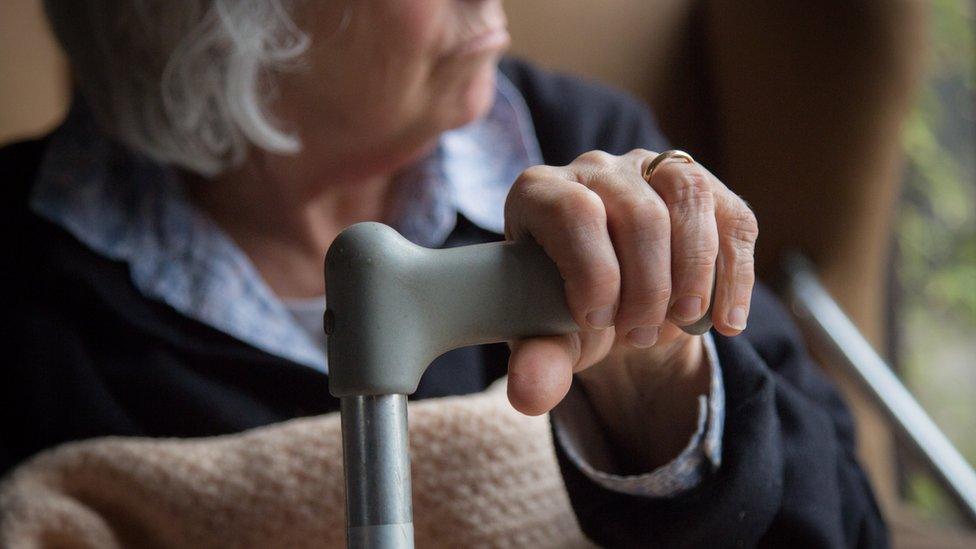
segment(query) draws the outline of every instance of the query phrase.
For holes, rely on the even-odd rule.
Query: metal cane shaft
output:
[[[401,549],[414,547],[411,496],[411,485],[406,395],[395,394],[374,396],[354,396],[341,398],[341,416],[346,488],[347,546],[353,548]]]

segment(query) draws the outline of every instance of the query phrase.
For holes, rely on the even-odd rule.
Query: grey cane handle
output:
[[[437,250],[415,246],[387,225],[369,222],[350,226],[337,237],[326,255],[327,307],[325,323],[329,337],[330,391],[337,397],[357,395],[413,394],[427,366],[439,355],[454,348],[530,336],[563,334],[578,330],[566,304],[562,279],[555,265],[537,244],[529,242],[492,243]]]

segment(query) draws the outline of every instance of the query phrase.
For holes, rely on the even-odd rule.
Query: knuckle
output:
[[[631,192],[618,195],[617,200],[619,204],[621,215],[625,217],[629,220],[637,220],[649,218],[653,218],[657,219],[669,217],[669,213],[665,204],[657,197],[650,193],[641,193]]]
[[[692,212],[709,211],[714,208],[714,199],[710,183],[706,175],[698,169],[688,173],[680,173],[674,178],[674,182],[670,191],[670,205],[680,214],[688,214]]]
[[[606,219],[606,210],[603,202],[599,195],[593,191],[581,186],[577,191],[567,194],[554,204],[555,210],[551,213],[572,225],[595,223],[604,223]]]
[[[620,219],[614,224],[619,227],[619,231],[632,238],[636,238],[642,242],[651,242],[670,237],[670,216],[666,206],[659,198],[652,196],[631,194],[618,199]]]
[[[558,177],[557,169],[551,166],[541,165],[534,165],[524,170],[515,181],[514,186],[522,187],[539,181]]]
[[[703,246],[703,247],[693,249],[685,252],[680,259],[681,267],[685,271],[689,270],[698,271],[714,267],[716,256],[716,251]]]
[[[590,259],[581,261],[575,265],[569,266],[565,275],[568,293],[576,296],[576,301],[581,303],[581,307],[589,306],[591,302],[604,301],[607,296],[615,295],[619,289],[620,279],[619,268],[612,262],[600,259]]]
[[[666,308],[669,302],[672,290],[670,282],[663,282],[665,283],[650,284],[636,295],[633,300],[633,305],[636,309],[646,311],[650,314]]]
[[[748,294],[756,281],[755,260],[751,251],[747,252],[741,252],[736,249],[730,259],[726,260],[723,278],[733,297],[744,293]]]
[[[657,153],[643,148],[636,148],[627,152],[623,157],[628,159],[640,170],[644,162],[657,156]]]
[[[649,290],[637,293],[621,301],[621,309],[618,316],[620,323],[649,324],[661,324],[666,316],[667,310],[671,294],[670,287]]]
[[[751,288],[754,284],[756,279],[754,263],[751,259],[747,261],[741,262],[736,269],[736,278],[738,284],[747,288]]]
[[[758,222],[754,213],[746,206],[742,203],[734,212],[730,220],[729,227],[729,235],[733,241],[747,245],[749,250],[751,250],[758,238],[759,232]]]
[[[751,284],[755,279],[755,259],[751,249],[745,250],[737,248],[734,253],[731,270],[732,274],[737,281],[742,282],[748,282]]]
[[[730,272],[731,276],[727,276],[723,284],[726,288],[727,295],[727,299],[733,302],[744,300],[748,303],[751,292],[756,281],[756,276],[751,262],[742,262],[735,265]]]
[[[596,150],[591,150],[578,156],[574,162],[600,168],[606,168],[613,164],[614,156],[604,151]]]
[[[585,278],[588,286],[597,292],[601,293],[605,291],[615,291],[619,288],[620,278],[619,270],[616,265],[608,261],[602,260],[597,260],[591,262],[585,269]]]
[[[526,179],[524,171],[515,181],[509,191],[506,198],[506,206],[512,206],[519,201],[524,199],[526,197],[528,185],[530,180]]]
[[[506,197],[504,207],[506,218],[513,216],[518,212],[545,206],[545,202],[540,200],[534,184],[538,181],[531,173],[535,168],[527,168],[516,180],[513,184]]]
[[[701,245],[685,249],[673,257],[674,284],[686,289],[702,286],[711,285],[711,274],[715,268],[718,257],[718,250],[707,245]]]

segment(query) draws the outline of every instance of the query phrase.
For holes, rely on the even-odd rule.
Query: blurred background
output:
[[[625,89],[649,102],[674,145],[692,153],[755,207],[762,231],[757,259],[761,277],[774,284],[783,281],[782,260],[789,251],[798,250],[811,260],[825,287],[970,463],[976,463],[976,0],[826,0],[819,2],[786,2],[771,0],[510,0],[506,2],[515,53],[552,68],[596,79]],[[844,370],[824,357],[824,367],[840,384],[857,414],[861,453],[899,546],[976,547],[972,521],[956,509],[943,486],[895,435],[890,422]],[[70,78],[43,18],[39,0],[4,0],[0,5],[0,144],[45,133],[60,121],[70,95]]]

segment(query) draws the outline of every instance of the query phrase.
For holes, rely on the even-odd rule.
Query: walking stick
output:
[[[346,496],[347,546],[359,548],[413,548],[413,535],[407,411],[407,396],[415,391],[423,373],[437,355],[464,346],[504,341],[522,337],[563,334],[578,330],[566,305],[562,280],[555,265],[538,245],[531,242],[501,242],[434,250],[413,245],[386,224],[360,223],[347,228],[335,239],[326,256],[327,310],[325,314],[331,393],[340,399]],[[710,327],[707,317],[685,331],[702,333]]]

